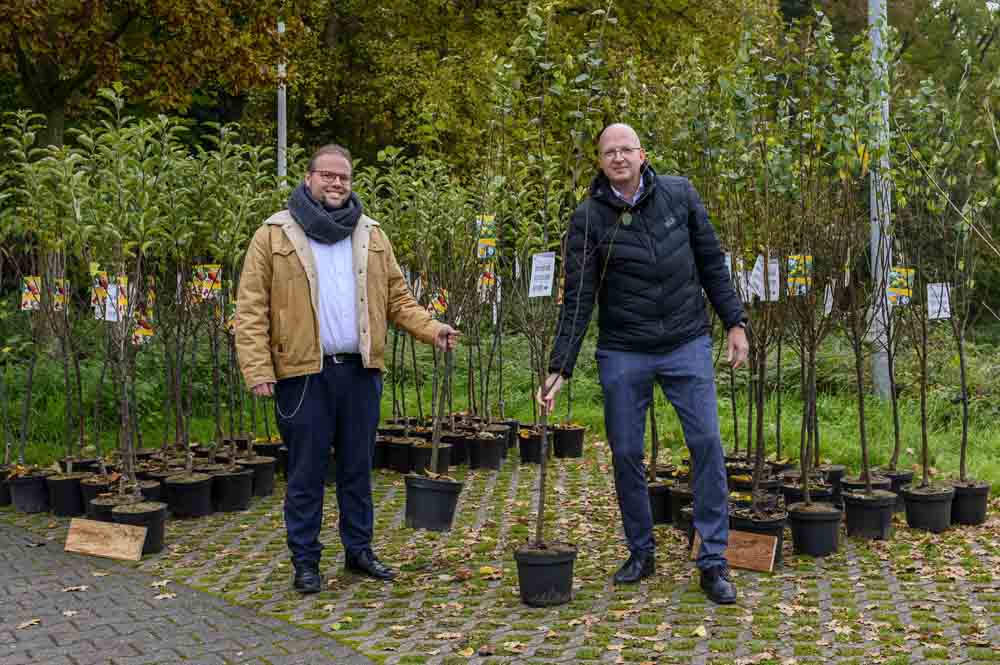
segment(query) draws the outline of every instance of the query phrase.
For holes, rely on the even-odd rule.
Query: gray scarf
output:
[[[362,213],[362,205],[358,197],[352,192],[343,206],[336,209],[331,209],[316,201],[303,183],[294,189],[288,201],[288,208],[291,215],[302,228],[308,237],[324,244],[333,244],[351,235]]]

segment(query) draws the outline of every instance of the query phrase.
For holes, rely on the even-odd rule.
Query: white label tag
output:
[[[951,318],[950,305],[950,285],[946,283],[933,283],[927,285],[927,296],[928,316],[929,320],[939,320]]]
[[[836,282],[832,281],[826,285],[824,296],[824,315],[828,316],[832,313],[834,301],[834,290]]]
[[[764,276],[764,257],[758,254],[750,276],[750,289],[753,294],[763,300],[765,295]]]
[[[530,279],[529,298],[545,296],[551,296],[555,271],[555,252],[545,252],[536,254],[532,256],[532,265]]]
[[[776,302],[780,300],[780,261],[777,259],[772,259],[768,261],[768,289],[769,291],[767,301]]]

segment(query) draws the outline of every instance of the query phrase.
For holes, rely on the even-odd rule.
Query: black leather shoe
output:
[[[348,553],[345,558],[345,567],[349,572],[366,575],[375,579],[384,580],[391,580],[395,578],[397,574],[394,570],[382,563],[378,559],[371,550],[364,550],[356,554],[352,554]]]
[[[731,604],[736,601],[737,593],[727,566],[715,566],[701,571],[700,586],[711,601],[720,604]]]
[[[628,559],[619,569],[615,574],[613,580],[615,584],[625,584],[636,583],[642,579],[652,575],[655,571],[655,554],[652,552],[633,552]]]
[[[318,570],[318,564],[293,563],[295,571],[293,586],[296,590],[304,594],[312,594],[321,591],[322,583],[322,579]]]

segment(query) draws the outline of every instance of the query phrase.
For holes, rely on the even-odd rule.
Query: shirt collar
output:
[[[643,178],[640,177],[639,184],[637,189],[631,199],[627,198],[612,185],[609,183],[612,191],[617,197],[629,205],[634,205],[638,200],[642,194],[644,189],[644,185]]]

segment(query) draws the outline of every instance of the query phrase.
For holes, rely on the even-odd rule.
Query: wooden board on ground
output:
[[[78,518],[73,518],[71,522],[65,545],[65,551],[130,561],[140,561],[147,530],[145,527],[103,522]]]
[[[742,531],[730,530],[726,557],[731,567],[762,572],[772,572],[775,558],[778,537],[764,534],[758,534]],[[700,535],[696,531],[690,557],[692,561],[696,560],[701,543]]]

